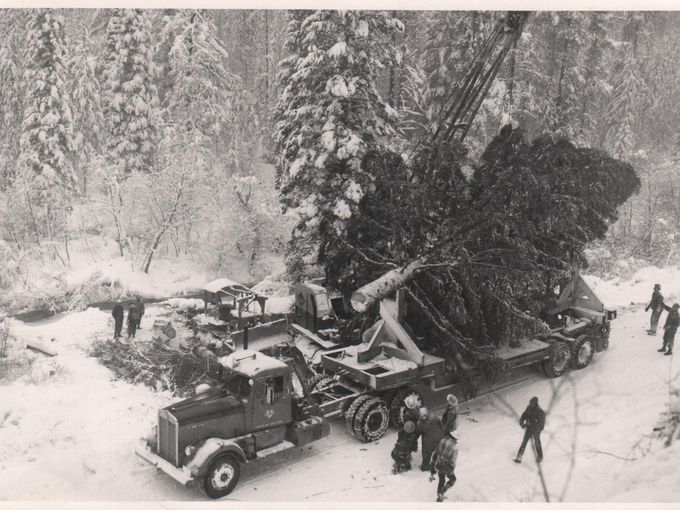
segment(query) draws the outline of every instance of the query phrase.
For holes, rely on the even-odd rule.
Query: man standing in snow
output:
[[[650,328],[648,331],[648,335],[656,335],[658,322],[661,314],[664,308],[664,300],[663,296],[660,291],[661,286],[658,283],[654,285],[653,293],[650,302],[645,309],[647,312],[651,307],[652,313],[650,321]]]
[[[128,339],[136,337],[135,335],[138,323],[141,317],[139,308],[137,307],[135,303],[131,303],[128,308],[127,333],[127,337]]]
[[[417,433],[421,436],[422,456],[422,460],[420,468],[423,471],[429,471],[431,467],[431,461],[432,455],[445,433],[443,429],[441,420],[428,412],[427,408],[423,407],[420,410],[420,418],[417,424]]]
[[[669,311],[664,325],[663,346],[657,352],[665,352],[665,355],[672,355],[672,350],[674,342],[674,338],[678,327],[680,324],[680,315],[679,311],[680,305],[676,302],[671,308],[666,305],[663,305],[666,310]]]
[[[457,439],[454,435],[453,430],[440,441],[436,450],[432,456],[430,472],[430,481],[434,481],[437,472],[439,480],[437,490],[437,502],[443,502],[445,493],[456,483],[456,477],[454,473],[457,460],[458,452]]]
[[[120,338],[121,334],[124,317],[124,308],[120,302],[116,302],[114,306],[112,311],[112,315],[114,319],[114,338]]]
[[[141,319],[145,312],[145,310],[144,305],[139,296],[136,296],[136,307],[137,307],[139,311],[139,315],[136,326],[136,329],[141,329]]]
[[[542,445],[541,446],[540,434],[544,427],[545,423],[545,412],[538,406],[538,397],[532,397],[528,406],[521,416],[519,422],[520,426],[525,429],[524,438],[518,451],[517,456],[514,460],[516,463],[520,463],[528,441],[532,439],[536,450],[537,462],[541,462],[543,458]]]
[[[447,406],[442,416],[442,425],[445,433],[448,433],[457,429],[458,415],[458,401],[455,395],[449,394],[447,397]]]

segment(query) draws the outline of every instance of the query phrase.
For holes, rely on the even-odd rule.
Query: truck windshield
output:
[[[251,392],[251,388],[249,384],[249,378],[235,372],[231,372],[227,377],[226,386],[227,390],[232,394],[240,397],[245,398],[249,397]]]

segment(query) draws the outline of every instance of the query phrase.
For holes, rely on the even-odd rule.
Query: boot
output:
[[[443,493],[438,492],[437,495],[437,502],[442,502],[444,501],[444,497]]]
[[[672,351],[671,350],[667,350],[669,351],[665,352],[666,357],[667,356],[672,355]]]
[[[666,350],[665,346],[657,350],[657,352],[664,352]]]
[[[522,459],[522,453],[518,453],[515,459],[513,459],[515,463],[521,463]]]

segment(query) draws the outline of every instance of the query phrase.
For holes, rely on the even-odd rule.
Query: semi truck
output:
[[[221,498],[232,492],[239,480],[242,464],[289,448],[301,446],[329,435],[330,425],[313,401],[295,391],[293,385],[294,368],[283,361],[253,350],[240,350],[220,358],[218,367],[213,367],[215,386],[198,386],[196,395],[161,409],[158,414],[158,422],[152,433],[140,441],[135,450],[140,457],[163,471],[186,487],[196,486],[210,498]]]

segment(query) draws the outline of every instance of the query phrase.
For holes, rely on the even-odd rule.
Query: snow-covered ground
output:
[[[551,499],[578,502],[601,501],[680,501],[680,443],[667,448],[653,442],[651,452],[644,456],[648,443],[645,439],[668,404],[668,379],[679,373],[677,361],[656,351],[662,340],[645,334],[648,317],[641,306],[621,310],[613,326],[609,352],[597,354],[591,366],[553,381],[538,374],[529,380],[462,405],[463,416],[459,427],[460,451],[456,485],[449,493],[450,501],[543,501],[543,494],[536,466],[529,453],[521,466],[511,462],[523,434],[510,408],[519,414],[534,394],[549,412],[543,438],[545,454],[543,474]],[[145,387],[112,380],[111,372],[85,353],[92,340],[110,332],[109,313],[90,309],[30,325],[13,321],[12,334],[21,339],[40,337],[59,353],[54,359],[37,355],[29,373],[0,387],[0,500],[204,500],[199,493],[181,487],[169,477],[151,467],[132,453],[134,444],[153,425],[157,409],[173,401],[171,394],[155,392]],[[239,486],[226,500],[253,501],[434,501],[435,488],[419,470],[392,476],[390,452],[397,435],[392,430],[376,443],[361,444],[347,433],[341,420],[333,420],[329,438],[246,466]],[[644,290],[651,294],[650,280],[645,281]],[[550,402],[557,386],[557,397],[551,407]],[[421,460],[416,452],[414,466]]]

